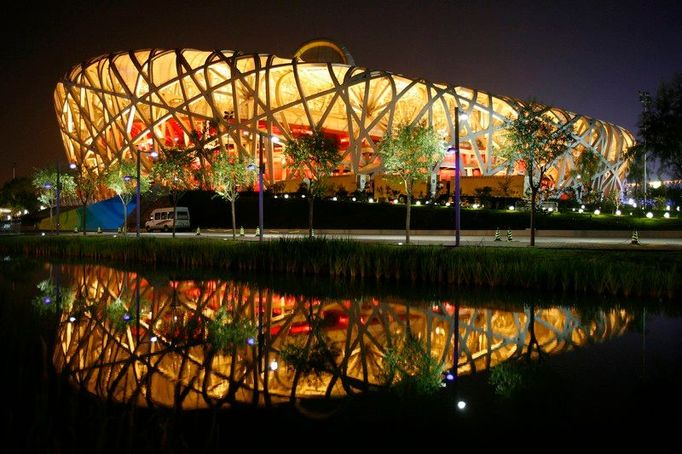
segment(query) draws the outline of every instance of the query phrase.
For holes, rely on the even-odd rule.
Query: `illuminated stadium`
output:
[[[268,54],[246,54],[235,51],[204,51],[189,49],[158,49],[121,52],[100,56],[75,67],[59,82],[55,91],[56,113],[69,160],[98,172],[119,160],[135,160],[135,148],[156,150],[191,146],[196,130],[206,133],[205,148],[217,149],[221,142],[229,152],[252,158],[258,155],[259,139],[263,139],[266,184],[296,178],[288,167],[282,151],[288,141],[318,128],[335,140],[344,159],[334,175],[374,177],[382,172],[376,149],[382,137],[398,125],[424,123],[434,128],[448,145],[454,143],[454,111],[457,106],[464,115],[460,121],[460,136],[462,156],[462,177],[490,177],[506,175],[508,165],[495,155],[503,144],[503,128],[505,119],[516,115],[520,101],[474,89],[433,82],[356,66],[350,52],[330,41],[316,40],[303,45],[291,59]],[[623,128],[610,123],[552,107],[550,113],[558,123],[571,122],[574,128],[574,143],[554,163],[548,175],[552,186],[562,189],[576,185],[575,159],[586,150],[593,150],[600,158],[599,170],[593,176],[593,187],[605,193],[621,190],[627,167],[624,151],[635,143],[632,134]],[[454,157],[447,154],[438,171],[438,179],[445,185],[454,178]],[[142,155],[143,172],[150,170],[151,158]]]

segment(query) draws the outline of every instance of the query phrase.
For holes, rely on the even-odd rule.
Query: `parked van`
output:
[[[156,230],[161,231],[171,231],[173,228],[173,219],[174,211],[173,207],[162,208],[154,209],[151,213],[149,219],[146,221],[144,226],[147,231],[152,231]],[[175,226],[176,230],[189,229],[190,227],[190,222],[189,211],[187,207],[177,207],[176,209],[177,217]]]

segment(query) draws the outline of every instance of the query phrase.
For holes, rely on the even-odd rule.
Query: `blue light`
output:
[[[51,304],[52,301],[51,298],[47,297],[44,297],[43,302],[44,300],[44,304],[48,305]]]
[[[131,319],[131,318],[130,314],[126,313],[123,316],[123,320],[126,321],[130,321]]]
[[[448,373],[446,376],[446,379],[449,381],[454,381],[455,378],[453,374],[452,373]]]
[[[251,346],[255,345],[255,339],[251,337],[247,339],[247,344]]]

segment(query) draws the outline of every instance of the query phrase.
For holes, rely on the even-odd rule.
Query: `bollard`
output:
[[[197,227],[196,232],[196,236],[202,235],[201,234],[200,227]]]
[[[508,228],[507,233],[507,241],[509,242],[513,241],[512,233],[511,229]]]
[[[97,229],[97,233],[100,234],[102,233],[102,231],[101,227],[98,226]]]
[[[501,241],[499,227],[496,229],[494,241]]]
[[[260,236],[260,229],[261,228],[257,227],[255,233],[254,237],[255,236],[256,237]]]
[[[631,244],[639,245],[640,244],[639,240],[638,231],[636,230],[634,230],[631,237]]]
[[[241,226],[239,232],[239,236],[245,236],[245,232],[243,226]]]

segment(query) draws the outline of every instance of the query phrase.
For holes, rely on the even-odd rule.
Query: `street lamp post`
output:
[[[640,102],[642,103],[643,107],[644,118],[645,120],[643,125],[644,129],[644,137],[643,172],[643,177],[644,183],[643,187],[644,205],[646,208],[647,204],[647,154],[646,131],[646,120],[648,120],[648,116],[649,108],[651,103],[651,99],[650,94],[646,91],[639,91]]]
[[[455,239],[455,245],[457,248],[460,244],[460,200],[461,196],[460,189],[460,154],[459,131],[459,107],[455,107],[455,180],[455,226],[456,230]]]
[[[263,141],[263,134],[259,132],[259,194],[259,241],[263,241],[264,226],[263,221],[263,195],[263,176],[264,172],[263,153],[264,142]]]
[[[455,151],[455,197],[454,201],[455,209],[455,247],[460,246],[460,203],[461,199],[460,178],[461,167],[460,164],[460,144],[459,135],[460,127],[459,123],[461,118],[465,120],[468,118],[466,114],[460,114],[459,107],[455,107],[454,138],[454,151],[452,146],[447,150],[450,152]]]
[[[142,153],[150,154],[151,157],[154,158],[158,157],[158,153],[151,149],[153,142],[150,138],[149,142],[149,146],[150,150],[146,151],[141,150],[139,146],[136,149],[136,216],[136,237],[139,238],[140,236],[140,220],[141,206],[140,208],[141,190],[140,188],[141,184],[141,174],[140,169],[141,165],[140,163],[141,159],[140,157]],[[130,176],[125,176],[124,179],[130,179]]]

